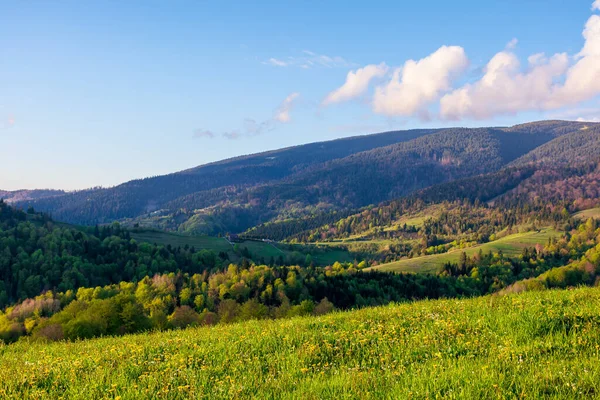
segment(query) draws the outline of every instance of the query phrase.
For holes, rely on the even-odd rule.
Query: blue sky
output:
[[[600,117],[599,87],[587,83],[599,80],[600,34],[593,19],[592,0],[544,0],[384,2],[178,1],[4,1],[0,2],[0,189],[41,188],[78,189],[100,185],[111,186],[131,179],[168,173],[224,158],[298,144],[395,129],[424,127],[506,125],[547,118],[595,120]],[[357,74],[354,83],[346,81],[350,71]],[[499,73],[491,73],[492,65],[500,65]],[[588,38],[581,36],[589,21]],[[492,74],[495,84],[484,86]]]

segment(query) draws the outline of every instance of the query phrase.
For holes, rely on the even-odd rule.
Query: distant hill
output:
[[[56,219],[83,224],[104,223],[124,218],[131,218],[160,210],[170,201],[195,193],[202,192],[207,204],[211,204],[216,200],[224,198],[222,190],[210,191],[220,188],[250,187],[284,178],[311,165],[346,156],[355,153],[408,140],[431,133],[435,130],[412,130],[381,133],[310,144],[234,158],[201,166],[172,174],[135,180],[110,188],[85,190],[72,193],[60,199],[46,200],[33,203],[40,210],[51,212]],[[30,205],[28,200],[19,205]]]
[[[55,219],[80,224],[98,224],[116,220],[175,231],[209,234],[243,231],[258,224],[290,218],[302,218],[338,210],[354,209],[407,195],[434,185],[497,171],[509,165],[521,166],[545,160],[549,163],[555,153],[562,161],[574,157],[578,160],[585,160],[596,155],[595,145],[590,145],[600,128],[597,124],[560,121],[544,121],[505,128],[462,128],[396,131],[299,146],[221,161],[168,175],[131,181],[112,188],[83,191],[62,196],[27,200],[17,203],[23,207],[32,205],[38,210],[50,212]]]

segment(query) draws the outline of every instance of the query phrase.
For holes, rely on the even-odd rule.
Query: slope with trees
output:
[[[169,175],[133,181],[113,188],[89,190],[20,204],[25,207],[31,203],[38,209],[49,212],[57,219],[76,223],[93,224],[128,218],[133,224],[156,226],[165,229],[210,234],[229,231],[240,232],[258,224],[292,218],[304,218],[316,214],[349,207],[356,208],[402,196],[433,185],[482,173],[493,172],[512,162],[523,166],[527,161],[514,161],[550,141],[567,146],[571,142],[579,142],[578,135],[594,135],[596,125],[573,122],[544,121],[507,128],[453,129],[394,132],[307,145],[228,160]],[[595,152],[584,151],[578,159],[590,158]]]

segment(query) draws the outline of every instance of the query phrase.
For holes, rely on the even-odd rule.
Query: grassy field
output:
[[[373,267],[371,269],[380,271],[425,273],[435,272],[447,262],[458,262],[460,255],[463,251],[469,256],[479,252],[480,248],[485,253],[490,251],[497,252],[501,250],[504,254],[514,256],[520,254],[523,248],[534,246],[537,244],[546,244],[549,238],[560,234],[556,231],[549,228],[545,228],[537,232],[529,232],[510,235],[495,241],[461,250],[457,250],[446,253],[405,259],[398,261]]]
[[[136,231],[132,231],[131,235],[135,240],[164,245],[170,245],[175,247],[188,245],[194,247],[198,250],[203,249],[212,250],[217,253],[222,251],[228,253],[231,260],[236,261],[238,258],[234,252],[233,247],[225,238],[221,238],[209,236],[189,236],[166,232],[150,230],[140,230]],[[272,257],[276,260],[280,256],[287,257],[293,252],[281,249],[275,244],[264,242],[247,240],[236,244],[241,248],[247,247],[255,262],[258,262],[262,257],[267,263]],[[314,255],[313,260],[316,264],[323,265],[330,265],[337,261],[343,262],[350,261],[354,259],[349,252],[342,250],[332,250],[326,252]]]
[[[264,242],[252,241],[244,241],[237,244],[242,248],[247,248],[253,256],[259,257],[263,257],[268,260],[271,257],[276,258],[281,255],[285,257],[289,253],[285,251],[280,249],[274,244]]]
[[[600,396],[600,287],[566,291],[549,291],[461,300],[427,301],[289,320],[259,321],[167,332],[98,339],[72,343],[38,344],[19,343],[0,347],[0,399],[183,399],[192,398],[229,399],[261,398],[306,399],[481,399],[538,398],[571,399]]]
[[[584,220],[590,218],[600,219],[600,208],[594,208],[582,211],[575,214],[574,215],[575,218],[584,219]]]
[[[354,260],[354,258],[349,252],[342,250],[331,250],[325,253],[317,254],[313,255],[312,257],[315,263],[321,265],[331,265],[336,262],[350,262]]]

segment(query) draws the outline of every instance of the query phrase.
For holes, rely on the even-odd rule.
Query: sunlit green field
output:
[[[537,244],[546,244],[551,236],[556,236],[560,233],[552,229],[546,228],[536,232],[535,231],[510,235],[495,241],[472,247],[461,250],[456,250],[446,253],[412,258],[385,264],[370,268],[374,270],[396,272],[434,272],[438,270],[447,262],[458,262],[460,255],[463,251],[470,256],[476,253],[481,249],[485,253],[502,251],[505,255],[516,256],[520,254],[525,247],[531,247]]]
[[[139,399],[230,398],[282,398],[295,399],[388,398],[392,399],[425,398],[579,398],[600,395],[600,288],[587,288],[569,291],[549,291],[461,300],[427,301],[289,320],[258,321],[229,325],[85,341],[76,343],[30,344],[23,342],[0,348],[0,398],[88,399],[103,398]]]
[[[354,258],[348,251],[342,250],[331,250],[324,253],[316,254],[312,257],[315,263],[319,265],[331,265],[337,262],[350,262],[354,260]]]
[[[217,253],[221,252],[225,252],[229,254],[230,259],[234,261],[238,259],[237,255],[233,252],[233,247],[225,238],[221,238],[209,236],[191,236],[159,231],[149,230],[132,231],[131,235],[135,240],[164,245],[170,245],[174,247],[193,246],[197,250],[205,249],[213,251]],[[247,240],[237,243],[240,248],[247,248],[253,258],[257,262],[263,258],[267,263],[271,258],[276,260],[281,256],[286,257],[293,252],[286,249],[281,249],[275,244],[264,242]],[[315,263],[321,265],[330,265],[337,261],[342,262],[355,260],[348,251],[342,250],[329,250],[329,251],[317,254],[312,257]]]

